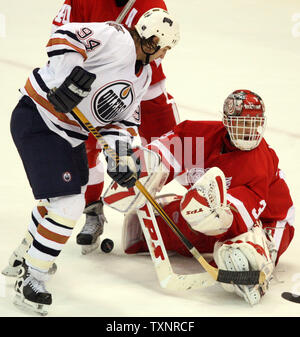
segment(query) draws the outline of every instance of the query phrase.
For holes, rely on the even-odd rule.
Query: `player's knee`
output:
[[[64,219],[68,219],[68,220],[76,222],[80,217],[82,214],[85,207],[85,201],[84,194],[82,193],[80,194],[76,194],[72,195],[53,198],[50,199],[50,201],[49,205],[47,205],[48,212],[51,213],[50,212]]]

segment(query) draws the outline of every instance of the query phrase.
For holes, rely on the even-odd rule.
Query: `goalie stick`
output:
[[[240,285],[252,285],[264,283],[266,277],[263,271],[249,271],[237,272],[224,270],[216,268],[210,265],[192,244],[181,232],[159,204],[154,199],[140,182],[138,179],[135,184],[135,185],[139,190],[156,210],[172,230],[182,242],[193,256],[212,277],[216,281],[224,283],[232,283]],[[108,145],[102,136],[92,125],[77,107],[72,110],[77,117],[93,135],[97,139],[101,146],[111,158],[115,161],[116,165],[118,164],[119,160],[118,154]]]

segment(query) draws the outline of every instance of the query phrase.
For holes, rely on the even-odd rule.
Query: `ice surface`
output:
[[[165,56],[164,64],[168,90],[176,99],[182,120],[218,119],[224,98],[235,89],[251,89],[263,97],[267,109],[268,127],[265,136],[280,157],[280,166],[285,173],[297,211],[300,201],[300,131],[299,97],[300,79],[299,73],[300,55],[300,9],[298,1],[220,0],[203,1],[195,0],[182,1],[168,0],[169,9],[179,18],[181,26],[181,42]],[[218,285],[207,289],[177,293],[160,289],[151,259],[145,256],[131,257],[123,255],[120,244],[123,215],[106,208],[106,215],[109,221],[103,236],[114,240],[116,246],[111,254],[105,254],[98,251],[83,257],[74,239],[82,224],[83,218],[57,260],[58,274],[49,282],[48,289],[52,292],[54,301],[48,316],[93,316],[104,317],[156,316],[165,317],[238,316],[299,316],[300,306],[282,299],[280,295],[282,291],[300,291],[300,268],[299,264],[300,248],[297,224],[295,237],[289,249],[281,258],[276,274],[281,282],[273,281],[270,290],[258,306],[251,307],[240,298],[224,291]],[[0,269],[4,268],[12,251],[23,237],[34,201],[20,160],[11,138],[9,128],[10,115],[19,97],[18,88],[23,86],[28,75],[34,67],[43,65],[47,60],[44,48],[50,32],[51,22],[61,5],[63,0],[41,1],[37,0],[19,1],[0,1],[0,75],[0,107],[2,122],[1,143],[0,216]],[[14,279],[0,277],[0,316],[31,316],[16,308],[12,303]],[[199,272],[199,265],[195,260],[176,257],[171,260],[175,269],[181,272]],[[173,185],[167,188],[165,192],[174,192]]]

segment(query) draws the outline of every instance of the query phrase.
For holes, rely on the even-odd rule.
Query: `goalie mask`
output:
[[[263,137],[266,125],[266,121],[264,104],[260,96],[248,90],[236,90],[227,97],[224,103],[223,110],[223,123],[229,133],[230,139],[234,146],[244,151],[248,151],[257,147],[260,143]]]
[[[179,30],[179,26],[177,22],[170,15],[167,11],[159,8],[153,8],[142,15],[135,26],[135,28],[141,38],[146,40],[153,36],[159,37],[159,41],[156,47],[161,48],[167,47],[173,48],[178,42],[180,37]]]

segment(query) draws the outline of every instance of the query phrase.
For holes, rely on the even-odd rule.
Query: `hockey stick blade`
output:
[[[217,280],[218,282],[227,283],[232,283],[240,285],[251,285],[260,284],[264,282],[264,274],[259,271],[253,271],[235,272],[219,269],[218,272]]]
[[[296,303],[300,303],[300,295],[297,295],[290,292],[283,292],[281,295],[282,298],[288,301]]]
[[[159,266],[156,270],[157,276],[159,280],[161,287],[170,290],[182,291],[200,289],[209,287],[214,285],[216,281],[212,279],[211,275],[207,272],[191,274],[178,274],[174,272],[171,266],[169,261],[166,261],[164,265]],[[168,263],[170,268],[169,268],[167,277],[163,277],[163,273],[162,269],[167,267]]]

